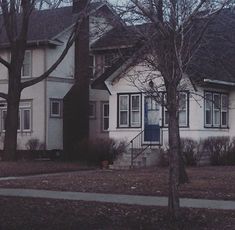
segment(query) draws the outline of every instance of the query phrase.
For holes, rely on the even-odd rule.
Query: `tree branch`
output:
[[[9,69],[10,67],[10,63],[5,60],[4,59],[0,57],[0,63],[2,64]]]
[[[59,57],[49,69],[44,73],[38,77],[32,79],[21,83],[21,90],[23,90],[23,89],[31,86],[38,83],[43,80],[47,78],[58,66],[63,60],[67,54],[70,48],[78,35],[79,29],[82,22],[87,16],[84,12],[77,17],[81,17],[79,19],[74,26],[74,28],[70,35],[70,36],[67,42],[66,46],[63,51]]]
[[[0,98],[6,99],[7,101],[8,95],[8,94],[0,92]]]

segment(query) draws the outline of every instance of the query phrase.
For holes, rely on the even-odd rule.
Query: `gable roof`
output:
[[[218,83],[222,81],[235,83],[235,12],[228,9],[222,11],[210,25],[200,48],[192,60],[186,72],[195,84],[205,84],[206,80],[208,82],[213,81]],[[134,33],[135,30],[131,27],[119,28],[115,28],[101,38],[92,46],[93,50],[103,50],[108,49],[111,47],[120,47],[124,46],[135,47],[142,47],[137,43],[142,40],[139,35]],[[104,81],[110,76],[109,71],[101,75],[100,78]],[[93,82],[93,87],[95,88],[98,82],[100,87],[100,79],[98,79]],[[145,32],[149,32],[149,23],[141,26],[146,27]],[[117,69],[112,68],[112,75]],[[121,34],[124,33],[124,36]]]
[[[36,10],[32,12],[29,20],[28,37],[28,43],[40,42],[54,40],[56,41],[56,36],[68,28],[74,23],[77,18],[77,14],[72,13],[72,6],[67,6],[69,7],[64,7],[52,9],[42,10]],[[3,19],[1,14],[0,19],[0,28],[3,28],[0,31],[0,47],[6,47],[9,43],[6,32],[3,25]],[[98,2],[93,2],[88,9],[91,13],[103,7],[104,6],[108,6],[104,3]]]

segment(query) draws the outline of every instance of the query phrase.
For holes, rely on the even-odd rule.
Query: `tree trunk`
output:
[[[172,219],[177,219],[179,215],[179,205],[180,207],[179,198],[178,188],[179,180],[179,154],[180,150],[179,139],[180,141],[179,134],[178,116],[177,95],[177,90],[173,88],[175,87],[170,87],[167,91],[168,108],[169,116],[169,125],[168,129],[169,145],[169,187],[168,206],[168,210],[170,215]]]
[[[16,160],[17,139],[17,136],[19,109],[20,94],[15,91],[11,89],[9,91],[7,103],[7,114],[5,124],[5,131],[6,129],[4,143],[3,160],[6,161],[12,161]]]

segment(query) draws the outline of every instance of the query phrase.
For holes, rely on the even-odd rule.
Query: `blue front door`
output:
[[[150,97],[145,97],[144,110],[144,142],[150,142],[159,143],[160,141],[160,130],[159,121],[160,117],[159,104],[157,104],[155,100],[154,100]]]

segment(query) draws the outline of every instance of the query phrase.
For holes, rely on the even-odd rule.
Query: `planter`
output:
[[[108,169],[109,167],[109,161],[107,160],[103,160],[102,162],[101,160],[101,165],[102,169]]]

